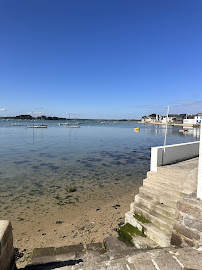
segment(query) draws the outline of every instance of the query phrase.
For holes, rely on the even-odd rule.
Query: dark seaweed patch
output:
[[[12,162],[19,165],[22,164],[29,163],[29,161],[28,160],[24,160],[22,161],[18,161]]]
[[[52,155],[48,154],[48,155],[45,156],[49,158],[54,158],[56,156]]]
[[[58,170],[60,167],[59,166],[49,165],[49,168],[54,171]]]
[[[31,167],[34,169],[39,169],[39,166],[35,166],[37,165]]]

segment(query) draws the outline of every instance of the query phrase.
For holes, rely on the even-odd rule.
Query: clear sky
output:
[[[68,117],[69,112],[82,118],[139,118],[145,114],[154,113],[166,114],[166,107],[170,105],[170,113],[193,113],[202,112],[202,0],[16,0],[0,0],[0,116],[13,115],[29,113],[33,110],[47,115]]]

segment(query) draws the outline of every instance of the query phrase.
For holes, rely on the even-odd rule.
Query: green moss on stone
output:
[[[141,222],[142,223],[146,223],[144,224],[149,223],[151,222],[146,218],[144,216],[137,214],[139,213],[134,213],[134,215],[135,219]]]
[[[136,236],[139,236],[146,237],[145,233],[144,235],[144,231],[145,230],[141,231],[136,227],[135,227],[128,223],[126,223],[126,224],[120,227],[118,231],[119,237],[119,239],[123,241],[128,245],[133,246],[132,238]]]
[[[77,191],[76,190],[76,188],[70,187],[69,186],[68,191],[69,193]]]

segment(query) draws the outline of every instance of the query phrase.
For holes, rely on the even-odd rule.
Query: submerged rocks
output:
[[[76,188],[72,187],[69,187],[67,191],[70,193],[75,192],[76,192]]]

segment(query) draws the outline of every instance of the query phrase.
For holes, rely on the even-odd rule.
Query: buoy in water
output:
[[[140,128],[134,128],[135,133],[136,132],[139,132],[140,130]]]

